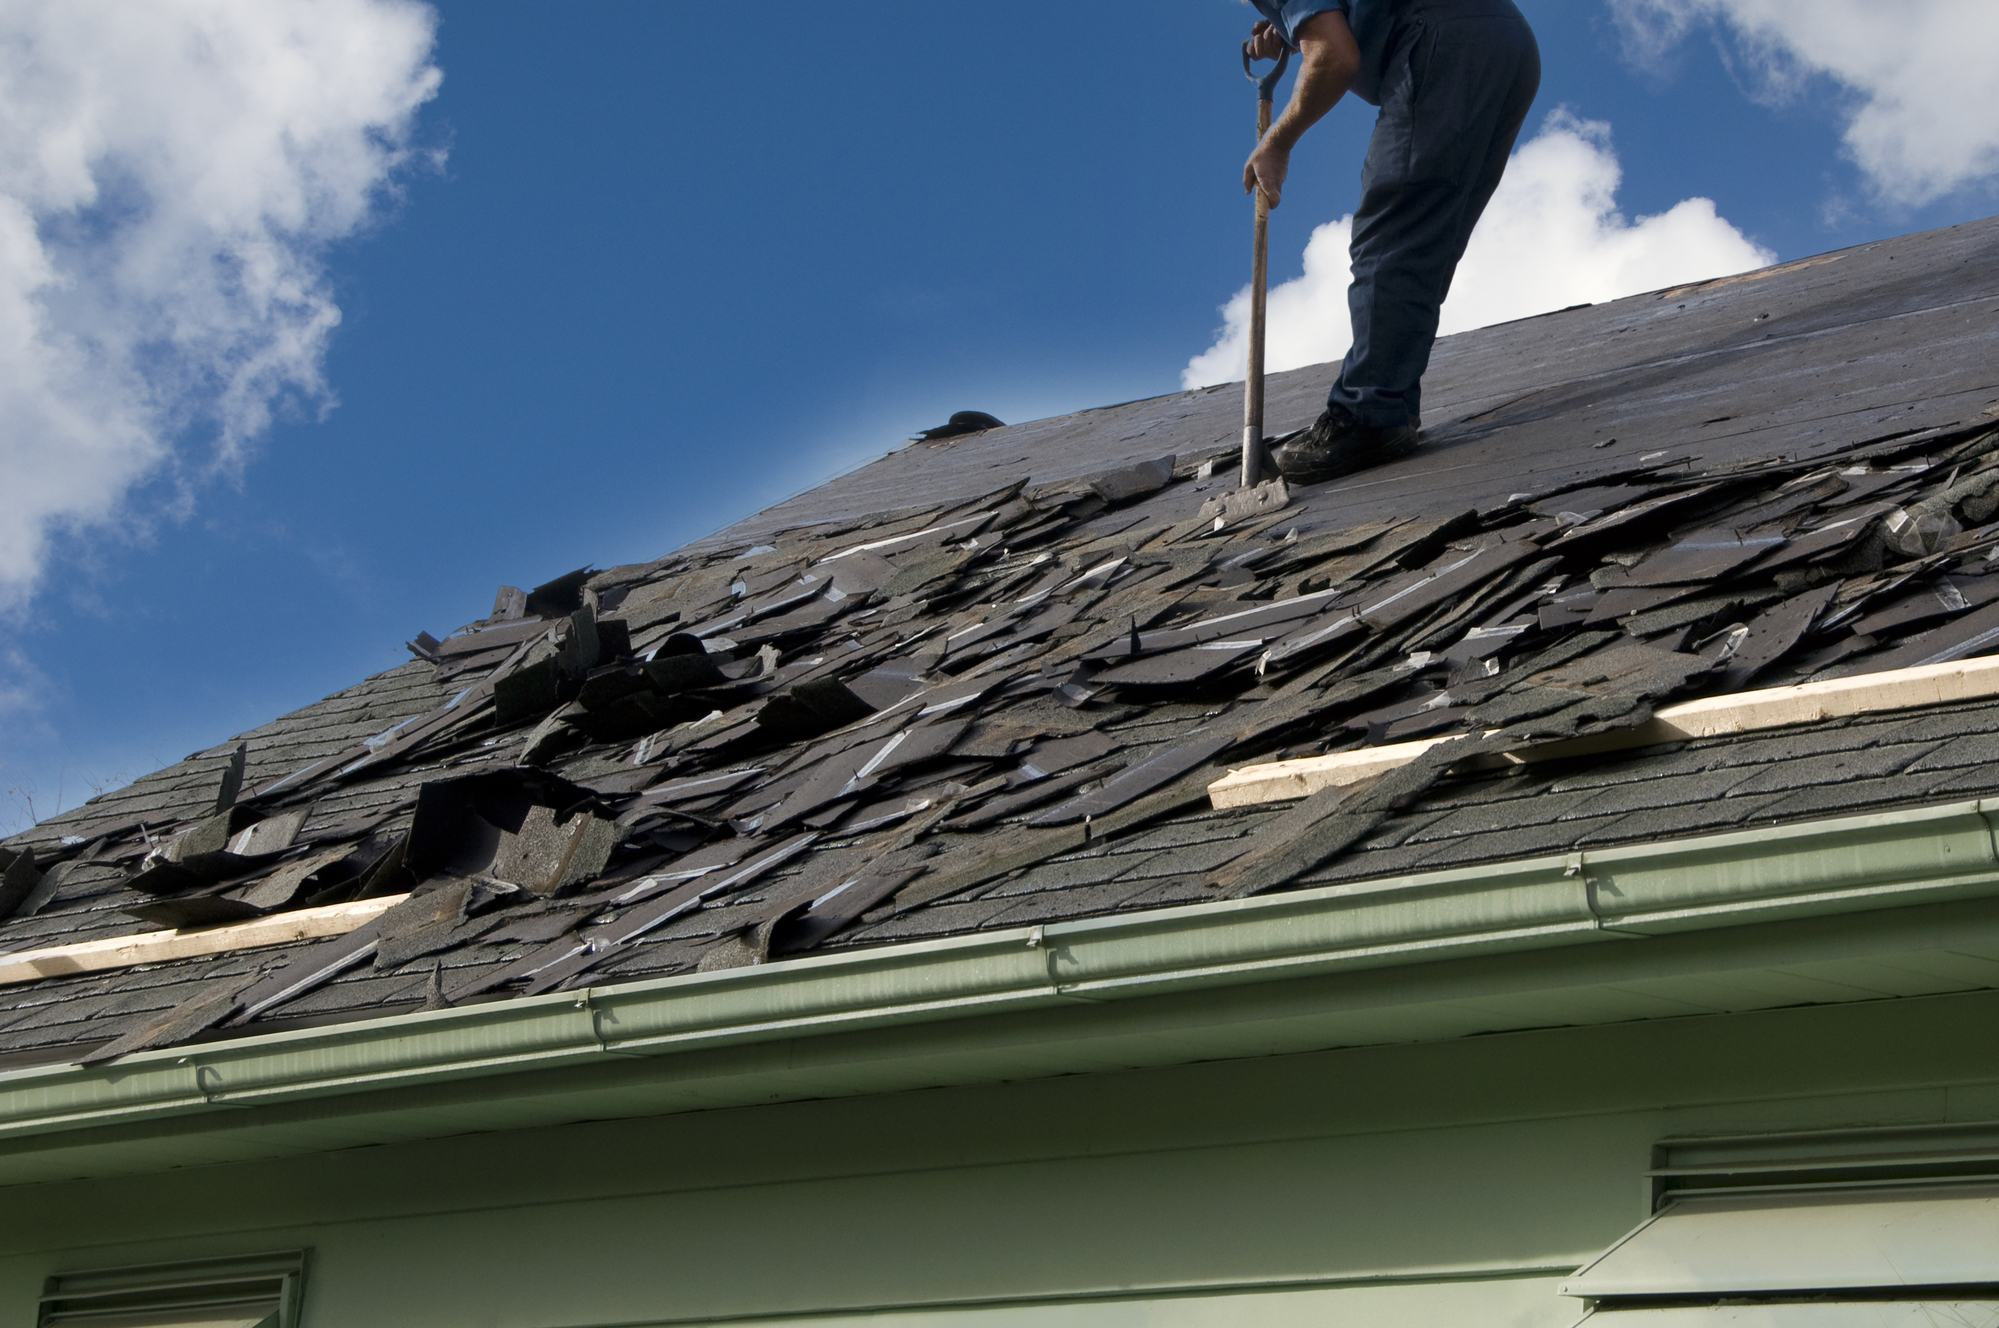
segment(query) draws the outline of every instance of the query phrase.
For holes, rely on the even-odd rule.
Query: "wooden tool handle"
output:
[[[1263,395],[1269,199],[1259,183],[1254,198],[1255,215],[1250,318],[1246,372],[1240,486],[1247,489],[1259,483],[1263,428]],[[1273,101],[1259,96],[1257,142],[1261,142],[1271,125]]]

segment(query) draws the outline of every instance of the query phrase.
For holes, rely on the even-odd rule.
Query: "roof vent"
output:
[[[60,1274],[46,1279],[37,1328],[165,1328],[169,1325],[205,1328],[295,1328],[306,1255],[302,1250],[260,1255]]]
[[[1591,1319],[1630,1328],[1669,1328],[1717,1322],[1717,1312],[1760,1328],[1823,1328],[1827,1325],[1999,1325],[1999,1122],[1945,1126],[1664,1141],[1655,1149],[1653,1215],[1560,1285],[1560,1293],[1588,1300]]]

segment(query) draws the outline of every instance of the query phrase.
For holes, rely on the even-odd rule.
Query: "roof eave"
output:
[[[1546,952],[1531,971],[1573,999],[1573,1023],[1606,1022],[1603,1006],[1551,952],[1999,896],[1999,800],[1980,800],[1652,844],[1622,847],[912,944],[226,1040],[134,1055],[106,1065],[41,1067],[0,1073],[0,1184],[40,1177],[34,1154],[62,1153],[61,1175],[177,1164],[192,1132],[238,1131],[244,1156],[619,1114],[643,1114],[1382,1042],[1384,1009],[1448,1000],[1454,1010],[1475,1011],[1483,995],[1497,1008],[1522,996],[1519,972],[1481,992],[1454,960]],[[1394,991],[1342,1002],[1336,984],[1378,969],[1393,969]],[[1504,1022],[1440,1030],[1437,1037],[1506,1028]],[[1741,966],[1711,953],[1705,967]]]

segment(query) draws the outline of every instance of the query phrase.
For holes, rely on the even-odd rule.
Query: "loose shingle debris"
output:
[[[1961,430],[1887,439],[1806,463],[1778,458],[1706,473],[1666,456],[1566,491],[1516,495],[1446,518],[1342,522],[1336,497],[1281,484],[1231,495],[1209,458],[1158,457],[1036,491],[1017,481],[959,505],[898,512],[499,591],[487,619],[409,643],[431,700],[383,723],[361,713],[336,751],[301,761],[256,740],[202,759],[209,783],[161,820],[89,826],[61,841],[0,851],[0,911],[20,919],[65,898],[103,922],[199,927],[384,895],[410,897],[348,934],[163,985],[154,1003],[123,992],[96,1058],[316,1013],[330,983],[370,983],[374,1008],[426,1008],[754,962],[1029,919],[1009,884],[1026,872],[1066,872],[1086,913],[1294,887],[1483,758],[1525,743],[1634,729],[1671,701],[1964,657],[1999,641],[1999,431]],[[1228,768],[1424,739],[1444,738],[1405,766],[1295,802],[1248,834],[1206,808],[1206,786]],[[998,424],[963,413],[930,438]]]

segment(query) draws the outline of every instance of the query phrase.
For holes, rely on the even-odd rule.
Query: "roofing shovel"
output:
[[[1255,217],[1248,355],[1245,392],[1240,485],[1247,490],[1259,483],[1262,457],[1268,224],[1269,208],[1267,196],[1259,185],[1254,194]],[[1290,50],[1284,49],[1271,72],[1260,76],[1253,70],[1249,41],[1242,44],[1243,70],[1258,92],[1257,140],[1259,144],[1272,123],[1274,89],[1288,66]]]

